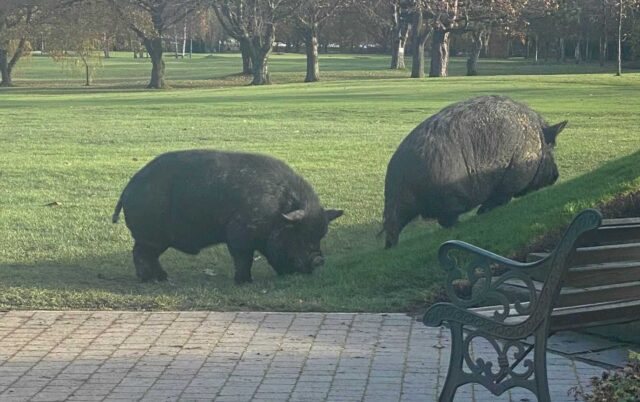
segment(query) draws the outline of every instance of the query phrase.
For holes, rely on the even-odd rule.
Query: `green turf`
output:
[[[231,86],[244,82],[237,77],[225,77],[237,70],[238,56],[227,55],[168,62],[167,75],[175,89],[164,91],[142,91],[148,73],[149,63],[122,56],[106,61],[95,88],[81,88],[81,78],[70,78],[46,58],[33,57],[20,67],[15,80],[19,87],[0,91],[0,308],[100,308],[403,311],[428,302],[441,285],[442,275],[434,257],[439,243],[450,238],[463,239],[502,253],[511,253],[545,231],[565,224],[578,210],[619,193],[640,188],[640,115],[640,73],[615,77],[596,66],[534,66],[518,61],[483,61],[484,68],[491,73],[580,72],[574,75],[512,75],[410,80],[405,72],[386,71],[387,57],[334,55],[324,60],[326,82],[314,84],[288,83],[264,87]],[[213,148],[267,153],[285,160],[313,184],[326,207],[345,209],[346,215],[334,223],[324,243],[327,265],[311,276],[277,277],[262,258],[254,265],[254,284],[240,287],[233,285],[231,261],[224,246],[211,247],[195,258],[170,250],[161,259],[173,283],[138,284],[130,257],[131,238],[124,224],[112,225],[109,218],[120,192],[132,174],[160,152],[191,148]],[[571,123],[558,140],[557,159],[562,177],[559,183],[482,216],[467,215],[454,229],[444,230],[429,222],[415,222],[404,231],[398,248],[386,252],[376,234],[380,228],[384,174],[388,160],[400,141],[416,124],[449,103],[476,95],[500,93],[527,102],[552,122],[568,119]],[[304,60],[299,56],[274,56],[272,67],[275,82],[299,81],[303,76]],[[452,71],[460,74],[465,60],[453,60]]]

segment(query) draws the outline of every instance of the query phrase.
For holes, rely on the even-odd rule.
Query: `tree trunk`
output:
[[[483,46],[482,46],[480,55],[483,57],[488,57],[489,45],[490,47],[491,30],[487,31],[489,32],[485,32],[483,42]]]
[[[608,36],[605,32],[605,34],[603,38],[601,38],[600,49],[600,66],[604,66],[608,58]]]
[[[391,69],[405,69],[405,48],[409,33],[409,24],[402,18],[400,6],[397,3],[394,7],[394,12],[393,16],[394,20],[394,26],[392,30],[394,36],[392,43],[393,48],[392,49]]]
[[[603,25],[602,27],[603,37],[601,37],[600,48],[600,66],[604,66],[607,60],[608,34],[607,6],[607,1],[603,0],[602,5]]]
[[[472,32],[472,48],[467,61],[467,76],[474,76],[478,75],[477,64],[484,44],[483,42],[484,32],[481,31],[477,32]]]
[[[423,78],[425,75],[425,70],[424,61],[425,57],[424,50],[424,43],[414,43],[413,48],[412,63],[412,67],[411,78]]]
[[[91,80],[90,69],[88,64],[85,60],[84,62],[85,70],[85,86],[90,86],[91,84]]]
[[[177,29],[174,28],[174,55],[175,59],[178,59],[179,55],[178,42],[178,38]]]
[[[8,87],[13,86],[12,75],[13,68],[22,56],[24,52],[27,42],[25,37],[21,38],[15,51],[12,57],[9,60],[9,55],[7,49],[0,49],[0,74],[1,76],[0,87]]]
[[[268,70],[268,59],[273,49],[273,43],[275,39],[275,25],[269,25],[266,32],[263,37],[257,37],[248,42],[250,46],[250,52],[252,56],[253,72],[253,80],[251,85],[265,85],[270,84],[270,76]]]
[[[106,58],[110,58],[110,42],[107,33],[104,33],[103,36],[103,44],[104,48],[103,49],[104,57]]]
[[[558,59],[560,63],[564,63],[565,61],[565,43],[564,38],[561,37],[559,40],[559,57]]]
[[[549,41],[545,41],[544,61],[546,63],[548,63],[549,56],[550,50],[550,45]]]
[[[579,64],[581,59],[580,44],[581,43],[580,40],[577,40],[576,45],[574,51],[574,55],[575,63],[578,64]]]
[[[536,34],[535,38],[534,57],[534,64],[538,64],[539,58],[539,38],[537,34]]]
[[[414,13],[413,19],[412,40],[413,51],[412,60],[412,67],[411,78],[423,78],[425,75],[425,67],[424,63],[425,57],[424,50],[426,42],[430,32],[424,24],[424,17],[421,9]]]
[[[242,74],[245,75],[253,75],[252,57],[251,59],[250,44],[245,40],[240,40],[240,47],[242,58],[243,65]]]
[[[307,61],[307,66],[305,82],[317,82],[320,78],[320,73],[318,57],[318,27],[314,23],[314,26],[306,28],[304,34],[306,51]]]
[[[157,37],[155,38],[148,38],[144,40],[145,47],[152,61],[152,66],[151,79],[147,87],[147,88],[160,89],[167,87],[164,80],[165,68],[165,64],[163,57],[162,38]]]
[[[590,60],[591,55],[590,48],[590,39],[588,35],[586,38],[585,46],[584,59],[587,64]]]
[[[12,82],[11,71],[9,67],[8,52],[4,49],[0,49],[0,71],[2,80],[0,82],[0,87],[8,87],[12,86]]]
[[[270,84],[270,78],[268,70],[268,53],[263,55],[258,55],[253,61],[253,79],[250,85],[266,85]]]
[[[183,30],[182,53],[182,58],[184,59],[186,52],[187,34],[187,23],[185,22]]]
[[[406,68],[405,59],[405,48],[408,34],[408,30],[404,35],[396,38],[394,38],[393,48],[392,50],[391,69],[401,70]]]
[[[449,55],[449,33],[441,30],[435,30],[433,33],[430,70],[429,77],[447,77]]]
[[[621,77],[622,73],[622,30],[623,8],[623,0],[619,0],[618,26],[618,46],[617,71],[616,75]]]

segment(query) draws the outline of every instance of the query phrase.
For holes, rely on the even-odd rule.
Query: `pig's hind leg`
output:
[[[154,279],[159,281],[163,281],[167,280],[167,274],[162,267],[159,261],[159,256],[165,251],[167,247],[160,247],[136,241],[133,250],[133,259],[136,270],[136,275],[141,281],[146,282]]]

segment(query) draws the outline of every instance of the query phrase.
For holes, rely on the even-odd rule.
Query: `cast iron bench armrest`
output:
[[[523,338],[523,333],[526,333],[525,337],[534,332],[528,328],[532,325],[528,325],[530,318],[523,319],[514,324],[503,323],[484,314],[479,314],[474,311],[459,307],[451,303],[437,303],[428,310],[423,319],[424,324],[431,327],[441,326],[444,322],[451,323],[457,323],[466,326],[475,331],[478,331],[490,336],[510,340],[517,340]],[[503,308],[500,305],[496,310]]]
[[[443,244],[439,251],[439,260],[441,267],[447,272],[446,290],[451,303],[442,303],[432,306],[424,316],[424,323],[429,326],[438,326],[444,321],[471,325],[482,331],[498,336],[510,339],[529,336],[549,316],[567,270],[568,263],[575,249],[575,244],[580,235],[599,226],[602,218],[599,212],[594,210],[585,210],[576,217],[553,252],[541,260],[530,263],[520,263],[498,255],[461,241],[449,241]],[[529,293],[528,302],[514,301],[508,291],[501,286],[507,282],[519,281],[524,284]],[[481,315],[464,309],[481,305],[496,305],[493,316]],[[542,275],[547,278],[541,291],[537,292],[533,279]],[[462,296],[456,292],[456,283],[465,282],[469,294]],[[506,324],[505,320],[516,316],[520,317],[518,324]]]
[[[551,256],[529,263],[522,263],[509,259],[462,241],[452,240],[444,243],[439,250],[438,257],[442,269],[447,272],[446,287],[447,295],[453,304],[462,308],[473,307],[493,301],[493,304],[501,304],[504,299],[502,295],[498,294],[500,286],[506,281],[512,279],[522,279],[528,286],[533,276],[537,276],[544,273],[548,270],[548,262]],[[455,284],[459,281],[465,282],[471,294],[467,297],[462,297],[456,293]],[[535,291],[534,286],[529,289]]]

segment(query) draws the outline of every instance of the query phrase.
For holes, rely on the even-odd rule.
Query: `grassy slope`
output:
[[[640,140],[638,136],[640,74],[628,74],[619,79],[608,74],[454,77],[441,80],[408,80],[405,72],[385,71],[387,59],[379,56],[333,56],[324,61],[326,83],[310,85],[288,84],[257,88],[224,86],[242,81],[237,77],[224,77],[237,69],[236,55],[169,62],[168,76],[185,78],[173,83],[175,90],[150,92],[137,89],[146,80],[149,64],[122,57],[106,62],[97,89],[82,89],[46,59],[32,57],[16,78],[21,87],[0,93],[0,307],[25,308],[171,308],[384,311],[404,310],[429,300],[440,285],[441,274],[434,257],[439,244],[446,239],[460,238],[506,254],[545,231],[563,224],[581,208],[640,185]],[[232,284],[232,263],[223,245],[211,248],[194,258],[170,250],[161,258],[174,284],[140,284],[135,280],[130,255],[131,238],[124,224],[110,225],[109,218],[119,193],[131,175],[155,155],[170,150],[203,147],[268,153],[287,161],[313,184],[326,206],[346,209],[346,216],[336,222],[324,243],[327,265],[312,276],[277,277],[262,259],[254,267],[254,285],[238,287]],[[384,172],[389,158],[402,138],[423,119],[448,104],[474,95],[502,93],[527,102],[553,122],[570,119],[570,127],[560,136],[557,155],[562,180],[553,187],[531,195],[481,217],[470,215],[457,227],[446,231],[430,223],[416,222],[404,231],[399,248],[382,251],[382,240],[375,237],[380,225]],[[296,56],[275,56],[272,67],[276,82],[299,81],[303,76],[304,61]],[[575,66],[532,66],[516,62],[494,61],[484,67],[491,72],[565,72]],[[578,72],[597,72],[601,68],[583,65]],[[464,61],[454,61],[453,72],[460,72]],[[54,200],[62,204],[56,208],[44,206]],[[179,88],[203,85],[205,89]]]

